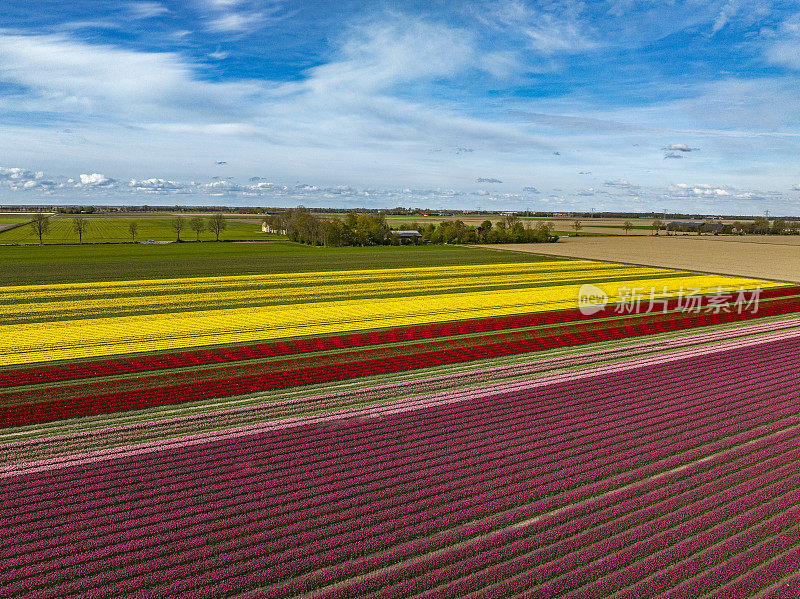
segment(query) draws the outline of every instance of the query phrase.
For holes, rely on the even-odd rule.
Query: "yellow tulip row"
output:
[[[568,283],[552,286],[386,298],[346,299],[302,304],[167,313],[163,314],[92,318],[83,320],[17,324],[0,326],[0,335],[4,341],[0,350],[0,366],[49,361],[197,347],[211,345],[262,341],[302,336],[360,331],[371,329],[576,308],[580,284]],[[707,292],[720,286],[737,289],[776,286],[762,281],[709,275],[678,275],[654,280],[649,278],[618,282],[596,284],[608,295],[611,302],[631,288],[656,289],[660,297],[675,296],[693,287]],[[664,286],[667,294],[660,293]]]
[[[559,261],[544,262],[409,268],[331,271],[279,274],[262,274],[227,276],[79,283],[13,286],[0,287],[0,301],[9,302],[34,297],[41,300],[75,296],[82,297],[113,295],[136,295],[171,292],[180,293],[196,289],[272,287],[282,289],[289,286],[310,286],[336,284],[345,281],[403,281],[434,280],[453,277],[496,276],[511,273],[541,273],[581,271],[604,269],[625,270],[633,267],[625,265],[608,264],[581,260]]]
[[[626,277],[654,277],[663,275],[665,271],[661,269],[633,267],[621,268],[608,268],[601,264],[596,269],[561,272],[513,273],[481,273],[470,276],[440,277],[434,280],[399,280],[376,282],[372,280],[351,281],[346,284],[330,284],[322,287],[286,286],[279,290],[250,288],[230,290],[187,293],[185,286],[174,292],[147,295],[75,300],[48,298],[43,301],[20,303],[14,302],[0,303],[0,320],[40,319],[50,315],[68,319],[76,313],[107,314],[128,310],[144,311],[168,308],[172,311],[221,305],[228,307],[258,303],[294,303],[302,301],[319,301],[400,293],[404,295],[448,291],[467,290],[481,286],[509,287],[522,286],[533,287],[573,281],[600,281],[611,278]]]

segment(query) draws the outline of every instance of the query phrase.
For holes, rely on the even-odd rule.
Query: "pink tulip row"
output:
[[[487,575],[486,567],[512,559],[533,549],[558,542],[572,542],[572,537],[583,543],[590,536],[610,536],[602,527],[622,532],[639,522],[674,509],[692,498],[706,497],[736,484],[746,477],[767,472],[777,464],[800,456],[800,450],[793,450],[789,456],[781,453],[796,447],[797,438],[784,435],[785,439],[777,444],[774,437],[757,443],[757,452],[750,447],[725,452],[702,464],[704,470],[697,468],[677,471],[671,476],[661,476],[635,486],[627,498],[616,496],[616,501],[604,506],[602,501],[593,501],[579,509],[569,509],[557,513],[547,521],[528,526],[511,527],[489,536],[485,536],[430,557],[412,562],[351,584],[343,584],[320,596],[330,598],[358,597],[368,594],[378,597],[402,596],[406,592],[417,592],[465,576],[479,568],[484,568],[478,577]],[[293,593],[343,579],[343,573],[331,572],[325,580],[318,574],[305,581],[309,586],[294,585]],[[474,579],[465,581],[463,586],[476,585],[481,581]],[[350,567],[343,568],[352,577],[356,572]]]
[[[676,592],[689,586],[711,590],[716,581],[724,580],[722,573],[729,563],[736,564],[735,576],[746,571],[742,552],[765,543],[775,552],[780,552],[781,548],[776,537],[789,528],[800,517],[800,493],[797,489],[796,473],[791,477],[778,482],[774,493],[761,505],[742,512],[727,522],[718,524],[706,534],[690,538],[654,558],[661,560],[658,568],[652,567],[652,561],[642,564],[640,571],[648,570],[646,579],[639,576],[623,582],[629,586],[612,595],[618,599],[625,597],[644,597],[657,592]],[[709,536],[716,534],[716,543],[710,542]],[[630,584],[638,580],[638,584]]]
[[[215,520],[210,521],[211,529],[203,529],[185,519],[179,519],[173,522],[173,531],[166,531],[156,525],[153,530],[149,530],[144,526],[142,521],[137,519],[136,523],[141,526],[136,529],[136,533],[143,536],[142,540],[146,546],[153,543],[153,535],[158,535],[158,543],[162,545],[162,550],[168,552],[171,537],[178,539],[182,534],[190,531],[193,536],[204,534],[202,541],[206,543],[214,541],[216,536],[220,541],[224,541],[230,533],[230,528],[234,527],[239,534],[244,535],[261,532],[262,525],[252,525],[251,521],[255,517],[253,513],[245,513],[237,518],[236,512],[229,515],[223,510],[214,513],[214,517],[221,519],[226,528],[215,535],[212,529],[220,527],[220,523]],[[63,557],[59,560],[58,565],[62,577],[68,577],[72,574],[68,568],[75,557],[79,557],[84,561],[96,561],[112,559],[117,555],[127,552],[131,553],[141,549],[142,542],[138,543],[134,540],[125,539],[124,534],[111,554],[106,551],[97,551],[86,554],[74,554]],[[397,498],[396,504],[413,500],[414,492]],[[424,492],[442,493],[444,491],[434,486],[424,489]],[[68,546],[73,552],[81,546],[72,539]],[[26,570],[28,576],[41,574],[34,567]],[[53,556],[46,556],[39,552],[38,559],[42,560],[53,559]],[[270,511],[269,516],[272,522],[281,520]],[[319,526],[325,523],[317,517],[314,524]],[[503,474],[502,469],[498,463],[497,477]],[[7,565],[11,566],[20,565],[11,560]],[[28,553],[24,558],[29,559],[36,557]],[[351,513],[346,516],[351,519],[357,515]],[[341,520],[341,516],[337,514],[337,521]],[[48,583],[53,583],[53,579],[48,579]],[[41,560],[38,565],[44,565]],[[474,484],[480,483],[479,479]],[[432,479],[430,483],[436,482]]]
[[[52,517],[56,519],[63,516],[63,511],[59,511],[59,502],[61,498],[57,498],[51,502],[53,505],[52,509],[53,513]],[[129,500],[126,504],[127,512],[128,516],[135,513],[135,498],[129,498]],[[46,515],[43,511],[47,506],[47,502],[41,501],[36,507],[37,511],[36,515],[40,518]],[[76,515],[81,515],[81,513],[88,512],[88,516],[89,518],[93,517],[90,509],[86,509],[88,507],[85,503],[80,506],[80,509]],[[317,486],[311,488],[312,495],[321,495],[320,488]],[[620,418],[621,414],[613,414],[613,411],[608,418],[612,423],[616,417],[616,419]],[[474,445],[467,445],[465,450],[462,454],[466,452],[474,451]],[[20,518],[20,513],[10,514],[9,516],[12,520]],[[388,466],[385,460],[378,463],[380,467],[385,469]],[[220,488],[210,490],[206,488],[203,493],[206,495],[213,491],[218,492]],[[563,435],[563,429],[556,429],[553,434]],[[92,499],[85,493],[81,496],[81,500]],[[590,431],[583,430],[582,433],[593,433],[599,429],[589,430]],[[528,442],[523,439],[523,440],[516,444],[519,447],[525,445],[520,445]],[[459,459],[463,459],[463,455],[455,455],[456,463]],[[240,477],[242,473],[238,470],[233,473]],[[351,463],[350,467],[354,469],[359,465]],[[317,483],[317,477],[313,477],[311,479],[307,479]],[[507,427],[509,425],[509,421],[507,420],[502,424]],[[285,478],[284,482],[293,482],[297,483],[299,481],[292,481]],[[721,400],[723,405],[727,405],[727,400]],[[426,472],[425,470],[421,470],[424,476]],[[620,423],[616,423],[618,426],[615,428],[619,428],[619,424]],[[210,473],[216,476],[217,473]],[[407,464],[402,466],[407,468]],[[103,494],[101,498],[106,497]],[[659,401],[664,401],[664,398]],[[40,500],[45,499],[40,497]],[[168,491],[171,489],[165,489]]]
[[[527,589],[531,596],[555,596],[586,599],[606,597],[621,587],[636,581],[658,564],[667,565],[671,563],[663,554],[640,566],[636,560],[648,560],[658,551],[665,551],[678,545],[686,552],[698,551],[738,533],[767,515],[785,510],[800,498],[800,492],[791,492],[800,482],[800,475],[791,463],[786,463],[775,473],[769,472],[759,477],[686,504],[675,501],[672,510],[660,516],[645,513],[637,523],[613,536],[592,543],[590,534],[586,539],[577,534],[562,542],[562,548],[555,544],[500,565],[490,577],[503,582],[482,590],[480,596],[487,599],[511,596]],[[788,495],[765,506],[776,494],[783,495]],[[779,480],[787,472],[795,474],[790,480]],[[691,569],[686,574],[690,576],[699,570]],[[552,557],[563,551],[563,555],[556,560]],[[692,593],[685,596],[699,596]]]
[[[115,592],[128,592],[146,576],[155,582],[180,573],[217,572],[246,577],[256,565],[260,576],[287,576],[281,559],[291,558],[297,575],[306,569],[335,564],[355,555],[388,548],[414,534],[431,534],[463,522],[465,516],[483,517],[496,511],[561,494],[612,476],[622,477],[640,466],[736,432],[747,433],[755,426],[795,415],[797,381],[790,378],[797,365],[789,358],[772,367],[776,382],[769,393],[758,393],[762,372],[782,352],[796,352],[797,342],[786,342],[775,347],[747,350],[759,357],[744,373],[759,379],[737,389],[737,395],[747,391],[753,396],[732,402],[729,387],[696,399],[696,406],[675,408],[688,403],[682,391],[672,393],[672,406],[666,401],[668,394],[639,412],[632,408],[628,420],[610,413],[599,438],[597,429],[587,432],[570,420],[566,429],[550,404],[533,422],[525,411],[542,397],[521,398],[506,394],[490,400],[475,398],[452,405],[387,417],[374,425],[339,423],[333,431],[350,438],[349,455],[396,451],[398,436],[412,437],[413,443],[399,445],[415,454],[418,462],[428,460],[437,438],[454,432],[447,425],[465,417],[472,419],[460,438],[463,463],[478,441],[486,446],[487,431],[496,454],[473,455],[468,478],[428,469],[430,488],[420,489],[417,481],[394,483],[394,493],[368,505],[353,500],[352,493],[380,473],[388,460],[367,460],[361,481],[342,489],[331,489],[323,502],[308,504],[310,497],[296,491],[291,505],[279,494],[283,485],[301,482],[300,489],[319,489],[317,472],[332,460],[341,468],[352,464],[336,445],[322,451],[308,449],[282,470],[302,472],[295,482],[269,469],[276,502],[225,512],[225,500],[211,511],[224,525],[210,524],[208,509],[199,520],[167,522],[143,533],[134,527],[103,548],[91,549],[71,567],[60,552],[37,562],[53,561],[46,567],[16,562],[24,579],[4,589],[9,592],[24,592],[35,579],[37,596],[47,596],[44,586],[59,584],[59,593],[115,584]],[[284,454],[308,447],[308,439],[319,436],[319,429],[289,429],[284,436],[275,435],[265,451],[284,444]],[[641,372],[609,375],[610,387],[622,396],[626,386],[648,379]],[[252,454],[246,444],[229,453],[231,462],[223,467],[240,478],[259,478],[260,472],[245,472],[235,463],[236,453]],[[553,427],[538,449],[523,433],[538,430],[541,423]],[[90,547],[98,529],[114,529],[113,521],[83,529]],[[195,479],[178,477],[172,488],[164,489],[164,494],[177,493]],[[732,368],[721,372],[702,371],[706,379],[736,376]],[[510,428],[517,436],[504,447],[497,431]],[[556,397],[578,404],[581,389],[572,389],[569,395]],[[676,370],[675,363],[656,382],[663,387]],[[430,435],[421,451],[416,444],[416,432]],[[561,482],[553,481],[552,474],[570,466]],[[156,548],[144,537],[155,534],[164,546]],[[116,522],[140,524],[135,513]],[[280,455],[260,467],[279,467]],[[690,370],[697,368],[697,362],[691,359],[680,365]],[[254,436],[244,440],[258,446],[262,437]],[[70,486],[62,483],[54,492],[63,494]],[[531,454],[527,461],[519,461],[520,450]],[[217,449],[230,449],[221,441],[210,444]],[[364,445],[364,431],[376,439]],[[184,526],[179,534],[172,532],[176,523]],[[101,514],[105,495],[95,507]],[[494,468],[487,468],[487,459],[495,459]],[[544,456],[550,457],[549,465],[541,466]],[[162,505],[163,506],[180,512],[181,506]],[[272,553],[264,557],[264,551],[274,545]],[[672,444],[658,445],[672,436]],[[25,520],[36,527],[39,519]],[[724,418],[733,409],[737,417]],[[54,503],[52,519],[59,517]],[[63,546],[77,539],[62,539]],[[628,441],[620,431],[628,430]],[[699,363],[710,362],[706,355]],[[643,452],[651,445],[659,448]],[[395,468],[403,469],[402,459]],[[177,586],[168,592],[181,592]],[[98,476],[106,474],[95,468]]]
[[[679,375],[692,369],[692,362],[685,361],[681,364],[672,365],[672,373],[669,366],[660,368],[651,368],[646,372],[642,372],[640,378],[658,385],[660,378],[668,380],[672,374]],[[52,476],[62,482],[71,475],[85,485],[90,484],[92,476],[87,468],[77,467],[73,469],[63,468]],[[117,469],[126,470],[126,474],[132,474],[130,467],[138,461],[138,457],[133,455],[126,458],[124,452],[115,462]],[[36,477],[32,477],[25,486],[31,488],[35,494],[39,492],[35,490],[37,486],[47,487],[51,485],[45,472]],[[310,434],[304,438],[300,432],[294,436],[300,446],[308,442],[312,443],[321,442],[319,438],[322,434],[319,429],[312,429],[310,433],[317,433],[317,438],[311,439]],[[559,391],[565,393],[573,390],[580,390],[585,386],[585,381],[576,381],[572,383],[564,383],[559,386]],[[213,451],[220,449],[228,441],[224,435],[205,445]],[[750,359],[755,359],[763,353],[776,352],[778,348],[770,346],[770,349],[750,350]],[[705,361],[707,366],[715,363],[728,362],[728,356],[721,356],[714,358],[707,357],[700,359]],[[174,466],[180,467],[184,465],[174,461],[169,464],[163,464],[163,468],[172,470]],[[459,400],[468,399],[472,396],[468,393],[457,395]],[[626,389],[627,399],[630,403],[635,400]],[[608,385],[612,378],[607,376],[603,384]],[[23,490],[19,485],[14,485],[17,493]],[[617,374],[613,376],[618,380],[626,376]],[[358,431],[362,437],[366,435],[366,430]],[[337,432],[331,432],[327,436],[338,436]],[[103,478],[107,479],[109,472],[105,470]],[[214,453],[215,462],[219,460],[219,455]],[[378,423],[375,428],[384,429],[382,425]],[[515,391],[513,385],[506,389]],[[165,450],[171,446],[166,443]],[[634,381],[638,386],[641,381]],[[626,373],[629,379],[632,374]],[[480,392],[476,397],[481,398]],[[598,404],[603,400],[596,400]],[[543,393],[548,390],[542,389]],[[326,420],[322,418],[320,422]]]

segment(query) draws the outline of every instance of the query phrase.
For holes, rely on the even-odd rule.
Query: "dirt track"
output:
[[[800,236],[644,236],[623,237],[572,237],[563,239],[555,244],[502,244],[483,247],[588,259],[611,261],[644,265],[800,283]]]

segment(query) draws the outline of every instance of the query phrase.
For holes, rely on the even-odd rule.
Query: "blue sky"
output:
[[[236,0],[62,2],[33,0],[24,6],[0,5],[0,203],[79,203],[291,205],[566,210],[582,209],[800,215],[800,2],[617,0],[588,2],[499,0],[490,2],[295,2]]]

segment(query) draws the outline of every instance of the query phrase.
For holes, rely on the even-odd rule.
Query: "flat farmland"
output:
[[[1,596],[36,599],[65,597],[475,597],[795,597],[799,587],[800,419],[800,285],[460,246],[316,248],[276,240],[269,243],[204,243],[1,246],[0,252],[0,482]],[[577,299],[585,282],[618,299],[590,315],[578,310]],[[658,290],[653,306],[634,311],[622,290],[648,286]],[[712,304],[714,288],[737,287],[742,293]],[[686,289],[708,290],[705,304],[687,299]]]
[[[129,229],[130,222],[137,222],[136,241],[156,240],[161,241],[171,241],[176,239],[176,235],[171,226],[171,218],[126,218],[114,217],[110,218],[86,217],[87,229],[83,236],[83,241],[87,243],[114,243],[131,242],[132,238]],[[248,240],[277,239],[278,236],[261,232],[261,220],[226,219],[226,228],[220,235],[221,240]],[[78,243],[78,236],[73,229],[73,219],[69,217],[53,217],[50,222],[49,230],[43,237],[43,243]],[[0,244],[38,244],[38,239],[32,227],[25,225],[4,232],[0,231]],[[190,228],[189,217],[185,217],[185,227],[181,234],[181,240],[194,241],[198,236]],[[199,241],[214,241],[215,235],[209,231],[202,231],[199,236]],[[15,222],[24,222],[30,218],[24,218]],[[203,218],[206,224],[209,219]]]
[[[531,244],[505,244],[488,247],[540,254],[547,254],[565,257],[619,262],[740,276],[749,276],[784,281],[800,282],[800,237],[786,236],[687,236],[609,237],[573,237],[562,239],[556,244],[549,244],[546,248]]]

